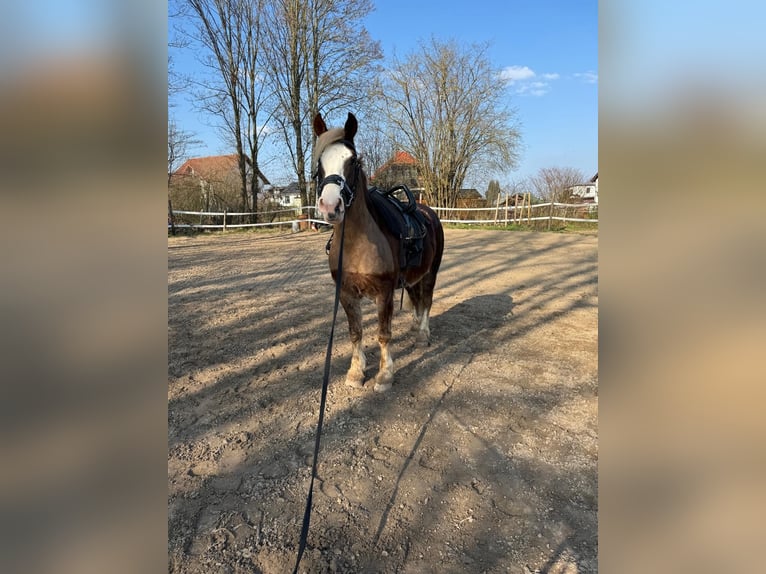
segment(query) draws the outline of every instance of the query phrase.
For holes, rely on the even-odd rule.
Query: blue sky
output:
[[[367,18],[365,24],[372,37],[381,43],[386,60],[395,53],[400,59],[419,47],[417,42],[431,38],[453,39],[465,44],[490,42],[489,56],[494,66],[508,78],[508,97],[521,125],[522,147],[517,170],[492,175],[505,184],[533,174],[541,167],[559,166],[578,168],[589,178],[598,168],[598,3],[590,0],[503,0],[460,2],[449,0],[378,0],[375,10]],[[181,128],[193,134],[205,144],[193,150],[196,156],[230,152],[222,142],[216,130],[205,124],[211,122],[192,109],[182,98],[171,112]],[[192,57],[180,54],[176,56],[177,70],[188,73],[200,73]],[[486,190],[486,182],[476,182],[482,192]],[[278,181],[281,175],[273,172],[269,177]]]

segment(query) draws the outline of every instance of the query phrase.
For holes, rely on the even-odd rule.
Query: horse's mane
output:
[[[345,130],[342,128],[332,128],[321,134],[318,138],[315,144],[313,153],[311,171],[312,175],[316,173],[319,158],[327,146],[338,141],[345,139]]]

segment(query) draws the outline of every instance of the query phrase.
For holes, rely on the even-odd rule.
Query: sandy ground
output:
[[[325,423],[308,545],[300,572],[461,573],[588,573],[597,571],[598,348],[597,235],[446,229],[446,246],[432,310],[430,348],[415,347],[409,313],[397,310],[391,347],[397,371],[393,389],[383,394],[346,387],[342,381],[351,359],[346,317],[339,311]],[[334,291],[324,252],[327,232],[274,235],[240,233],[168,238],[169,382],[168,389],[169,571],[189,573],[291,572],[294,565],[310,475],[325,352],[330,329]],[[373,304],[364,303],[368,379],[375,375],[379,358]]]

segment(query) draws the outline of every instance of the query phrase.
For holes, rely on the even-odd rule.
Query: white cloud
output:
[[[581,73],[575,73],[574,76],[580,79],[589,84],[594,84],[598,83],[598,74],[591,71]]]
[[[267,124],[260,124],[256,127],[259,137],[260,137],[276,132],[276,129],[271,126]],[[253,135],[252,125],[249,130],[249,135]]]
[[[541,96],[549,92],[549,85],[545,82],[536,81],[534,82],[526,82],[516,87],[516,93],[520,95],[537,96]]]
[[[507,82],[508,84],[512,84],[517,81],[529,79],[535,76],[535,72],[526,66],[509,66],[500,71],[500,78]]]
[[[550,86],[549,82],[557,79],[560,77],[558,73],[543,73],[539,75],[527,66],[519,66],[515,65],[504,68],[499,74],[500,79],[506,82],[506,85],[515,87],[515,93],[519,95],[538,96],[542,96],[550,91]]]

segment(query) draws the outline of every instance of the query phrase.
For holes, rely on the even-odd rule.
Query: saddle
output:
[[[423,254],[423,243],[427,232],[426,228],[427,222],[425,217],[418,209],[414,196],[407,186],[399,184],[386,191],[373,187],[368,189],[369,195],[376,219],[386,227],[391,233],[399,238],[400,242],[399,264],[401,270],[411,267],[421,266]],[[399,191],[403,191],[406,201],[401,200],[394,194]]]

